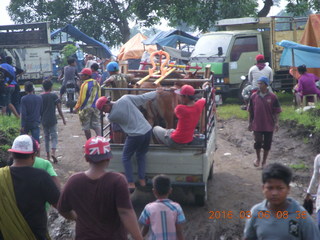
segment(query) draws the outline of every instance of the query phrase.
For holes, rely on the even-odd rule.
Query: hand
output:
[[[79,110],[80,109],[74,109],[73,112],[75,114],[77,114]]]
[[[21,127],[20,132],[21,134],[25,134],[24,127]]]
[[[274,131],[277,132],[279,129],[279,124],[277,123],[276,122]]]
[[[313,198],[312,197],[310,193],[307,193],[305,197],[305,200],[309,200]]]
[[[248,128],[249,131],[252,132],[252,123],[249,123]]]
[[[61,119],[63,120],[63,124],[66,125],[66,120],[65,119]]]

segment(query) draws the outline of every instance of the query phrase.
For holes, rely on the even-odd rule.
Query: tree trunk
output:
[[[269,14],[270,10],[273,5],[273,0],[266,0],[264,1],[264,5],[263,7],[258,14],[258,17],[265,17]]]

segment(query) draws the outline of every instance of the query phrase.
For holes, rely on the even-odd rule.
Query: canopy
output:
[[[87,46],[85,50],[86,52],[91,53],[101,58],[110,58],[112,54],[108,46],[90,37],[79,30],[70,24],[69,24],[62,28],[58,29],[52,32],[51,35],[51,39],[54,39],[60,32],[64,32],[68,34],[76,40],[79,40],[87,44]],[[93,51],[92,47],[93,47],[97,48],[95,50],[97,51]]]
[[[175,58],[179,60],[189,61],[189,60],[191,53],[174,48],[166,46],[163,47],[163,48],[168,54],[169,52],[170,58]]]
[[[157,45],[162,46],[160,47],[167,46],[175,48],[179,42],[182,43],[184,43],[190,45],[195,45],[198,39],[197,40],[179,35],[169,35],[171,36],[161,39],[160,38],[157,42]]]
[[[150,53],[156,51],[157,49],[155,45],[144,46],[142,42],[142,41],[147,39],[148,38],[140,33],[138,33],[133,37],[121,47],[120,51],[117,58],[120,60],[135,59],[141,59],[141,57],[144,51],[148,51]]]
[[[181,42],[187,43],[183,41],[191,40],[196,41],[192,44],[193,46],[198,39],[198,37],[193,36],[183,31],[177,30],[172,30],[168,31],[161,31],[156,34],[152,37],[148,39],[143,41],[143,44],[148,45],[156,44],[160,42],[158,41],[164,39],[173,35],[176,35],[185,38],[180,38],[180,40],[184,40]],[[171,41],[172,41],[173,38],[172,38],[167,41],[171,44],[170,46],[172,47],[176,47],[176,43],[177,43],[176,41],[174,46],[173,46]],[[175,41],[179,40],[177,36]],[[169,45],[160,45],[163,46],[167,46]]]
[[[308,68],[320,68],[320,48],[307,46],[290,41],[286,40],[282,40],[281,42],[277,42],[277,45],[284,47],[284,50],[281,56],[280,63],[281,66],[297,66],[305,64]]]

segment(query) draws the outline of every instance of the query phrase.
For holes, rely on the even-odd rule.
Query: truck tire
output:
[[[205,195],[196,194],[195,197],[195,204],[200,207],[204,206],[205,202]]]

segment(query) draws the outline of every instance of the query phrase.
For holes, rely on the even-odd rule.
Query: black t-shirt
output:
[[[46,92],[42,94],[41,95],[43,103],[43,109],[41,119],[43,126],[49,127],[54,125],[57,124],[57,120],[55,112],[56,106],[57,104],[61,102],[57,95],[53,93],[49,92]]]
[[[37,240],[42,240],[46,239],[47,227],[47,216],[45,208],[45,203],[48,202],[51,204],[56,204],[58,201],[60,193],[57,187],[51,178],[48,173],[40,169],[36,169],[32,167],[10,167],[10,170],[13,182],[14,189],[17,205],[19,209],[35,236]]]

